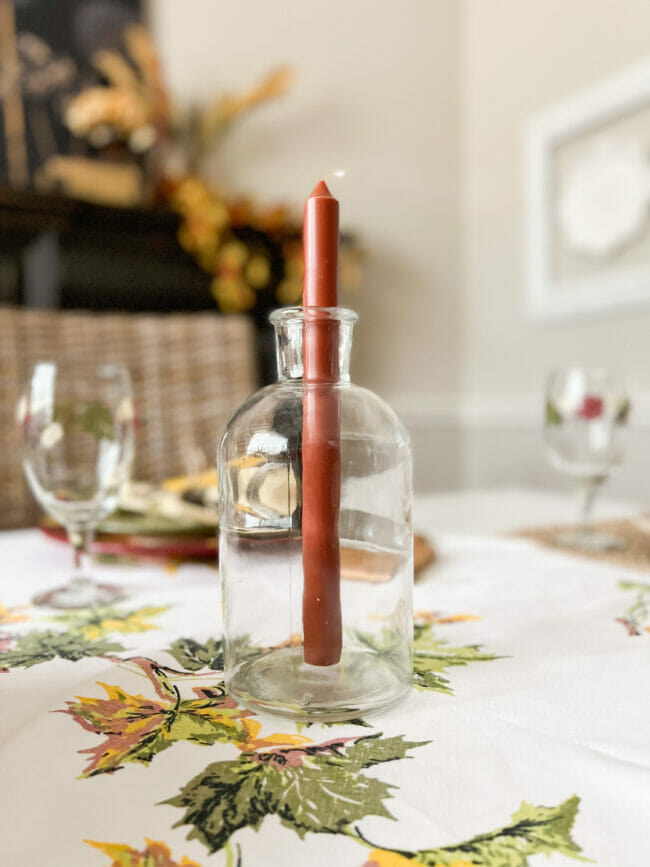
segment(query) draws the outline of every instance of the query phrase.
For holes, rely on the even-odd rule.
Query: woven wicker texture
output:
[[[157,315],[141,314],[102,314],[0,307],[0,528],[28,526],[38,520],[40,512],[23,477],[15,407],[34,361],[46,359],[82,365],[97,362],[120,362],[126,365],[132,376],[138,425],[134,478],[153,481],[198,470],[201,459],[213,466],[218,440],[234,410],[256,387],[254,332],[251,323],[243,317],[225,317],[210,313]]]
[[[559,533],[571,528],[563,525],[522,530],[514,534],[570,555],[581,557],[613,565],[640,570],[646,572],[650,571],[650,534],[647,528],[641,529],[637,522],[630,520],[600,522],[594,525],[594,529],[620,538],[623,546],[619,549],[614,549],[597,552],[585,551],[572,548],[558,546],[553,540]]]

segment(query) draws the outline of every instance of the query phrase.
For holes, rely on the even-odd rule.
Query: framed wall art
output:
[[[526,293],[527,310],[532,320],[541,321],[609,313],[613,311],[650,305],[650,60],[646,60],[568,98],[532,118],[526,133],[525,150]]]
[[[37,171],[56,155],[83,154],[87,149],[84,143],[70,134],[62,121],[62,115],[71,96],[99,80],[91,58],[99,48],[116,47],[126,24],[141,19],[141,0],[0,0],[0,184],[17,189],[31,187]]]

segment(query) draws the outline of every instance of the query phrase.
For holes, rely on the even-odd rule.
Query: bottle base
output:
[[[391,660],[363,650],[344,650],[340,662],[333,666],[321,667],[304,663],[302,647],[278,649],[243,664],[226,682],[227,690],[237,701],[253,710],[261,710],[294,720],[316,722],[336,722],[362,717],[385,709],[402,699],[410,687],[410,677]]]

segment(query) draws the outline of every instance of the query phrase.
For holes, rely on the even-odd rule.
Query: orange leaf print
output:
[[[375,849],[371,851],[368,859],[362,867],[413,867],[415,862],[411,859],[394,852],[387,850],[379,849]]]
[[[0,603],[0,625],[25,621],[29,620],[29,615],[24,613],[20,613],[26,606],[12,607],[6,607]]]
[[[266,738],[258,738],[261,728],[252,711],[240,708],[234,700],[226,694],[223,684],[207,687],[194,687],[192,698],[183,698],[165,669],[147,658],[131,658],[130,662],[146,674],[158,698],[128,693],[119,686],[97,683],[106,691],[106,697],[77,697],[77,701],[67,701],[67,709],[60,711],[69,715],[86,730],[106,737],[99,745],[79,751],[91,757],[81,777],[114,772],[130,761],[148,765],[157,753],[169,748],[177,741],[188,741],[201,745],[211,745],[217,742],[232,743],[240,749],[248,751],[281,744],[289,746],[311,743],[310,739],[297,735],[274,734]]]
[[[424,611],[416,611],[413,616],[415,624],[421,626],[425,625],[444,624],[449,624],[458,622],[477,621],[482,619],[480,616],[462,613],[444,616],[441,616],[438,612]]]
[[[105,867],[202,867],[199,863],[184,856],[178,862],[172,858],[171,849],[160,841],[153,841],[145,838],[146,846],[141,852],[126,844],[117,844],[86,840],[84,842],[97,849],[112,859],[111,863]]]
[[[414,859],[389,850],[378,849],[374,849],[370,854],[368,861],[362,867],[413,867],[421,862]],[[477,867],[473,863],[465,861],[455,861],[450,864],[437,863],[432,867]]]

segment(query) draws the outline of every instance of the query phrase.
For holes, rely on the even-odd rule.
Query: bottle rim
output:
[[[313,320],[346,322],[352,324],[356,323],[359,317],[357,313],[349,308],[341,307],[312,307],[306,308],[302,306],[294,306],[279,308],[271,312],[269,319],[273,326],[289,321],[296,321]]]

